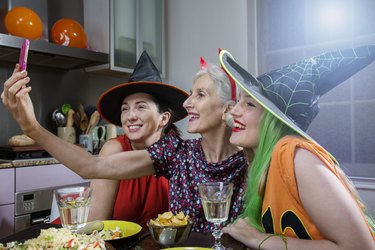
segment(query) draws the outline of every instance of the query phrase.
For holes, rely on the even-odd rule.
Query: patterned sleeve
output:
[[[179,154],[179,150],[181,149],[183,142],[181,138],[175,135],[167,135],[161,139],[150,146],[146,148],[151,158],[154,162],[155,174],[158,177],[163,176],[169,179],[173,174],[174,170],[177,169],[179,164],[176,164],[176,158]]]

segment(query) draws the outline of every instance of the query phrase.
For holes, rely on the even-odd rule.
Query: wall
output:
[[[199,69],[199,61],[200,56],[204,57],[210,63],[218,64],[218,48],[222,48],[231,51],[242,65],[248,67],[248,51],[247,34],[248,26],[247,15],[248,1],[244,0],[229,1],[225,0],[166,0],[166,61],[167,71],[166,78],[168,82],[189,91],[192,85],[192,80],[195,74]],[[186,119],[178,124],[182,131],[186,131]],[[185,133],[186,138],[198,136]]]

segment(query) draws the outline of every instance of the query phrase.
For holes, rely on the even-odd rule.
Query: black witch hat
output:
[[[230,76],[233,77],[238,85],[266,109],[277,117],[294,130],[306,138],[312,140],[310,136],[305,133],[308,127],[319,111],[318,101],[321,96],[365,67],[375,60],[375,45],[369,45],[351,49],[340,50],[324,53],[281,68],[262,75],[256,78],[236,63],[229,52],[223,50],[220,54],[220,63]]]
[[[146,51],[144,51],[140,57],[131,76],[130,76],[129,81],[109,89],[99,97],[97,108],[102,117],[109,122],[121,127],[121,107],[123,99],[127,96],[136,93],[146,93],[151,95],[169,107],[174,111],[174,118],[173,122],[183,119],[187,114],[186,110],[183,107],[183,103],[189,95],[183,90],[171,85],[162,82],[160,74],[155,65],[154,65]]]

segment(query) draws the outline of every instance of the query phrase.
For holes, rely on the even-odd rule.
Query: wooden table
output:
[[[214,244],[214,238],[211,233],[205,233],[191,232],[189,238],[184,242],[173,247],[180,247],[184,246],[193,247],[204,247],[211,248]],[[152,237],[152,236],[147,233],[148,236],[140,240],[137,245],[129,249],[136,250],[142,250],[140,249],[148,250],[160,249],[164,248],[156,242]],[[237,241],[228,235],[224,234],[221,240],[222,244],[226,247],[230,247],[234,250],[238,250],[247,249],[243,244]]]
[[[113,248],[111,246],[110,249],[127,250],[155,250],[164,248],[155,241],[154,241],[152,237],[147,230],[140,232],[139,237],[133,237],[130,239],[123,242],[119,245],[114,245]],[[28,239],[37,237],[40,233],[40,229],[46,229],[52,227],[58,228],[62,226],[53,224],[44,223],[35,225],[25,230],[21,231],[2,239],[0,239],[0,243],[4,243],[12,241],[23,241]],[[189,238],[184,242],[174,247],[190,246],[188,247],[205,247],[210,248],[214,243],[214,237],[209,233],[203,233],[191,232]],[[234,250],[239,250],[246,249],[245,246],[228,235],[224,234],[222,237],[222,244],[227,247],[230,247]]]

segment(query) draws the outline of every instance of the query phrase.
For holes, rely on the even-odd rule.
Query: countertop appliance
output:
[[[48,152],[38,145],[33,145],[31,146],[21,146],[17,147],[7,146],[0,146],[0,159],[5,160],[13,161],[14,160],[37,159],[35,158],[50,158],[51,156]]]
[[[53,195],[53,190],[56,188],[50,188],[46,189],[36,190],[31,191],[21,192],[15,194],[15,218],[14,222],[15,228],[13,229],[17,232],[27,228],[33,225],[45,222],[49,222],[50,215],[51,211],[51,207]]]

